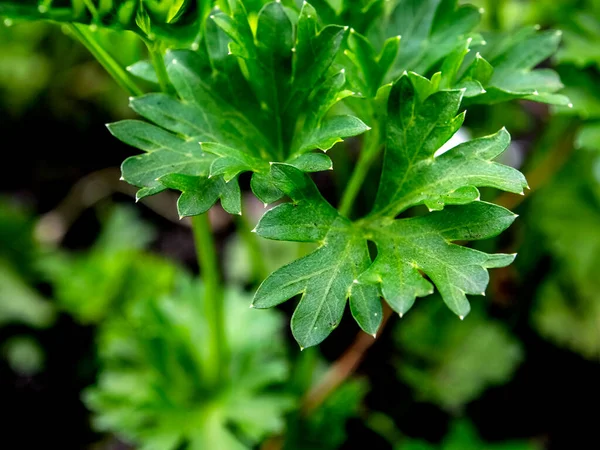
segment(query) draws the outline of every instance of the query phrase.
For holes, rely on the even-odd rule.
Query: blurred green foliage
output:
[[[156,233],[128,206],[100,210],[101,231],[95,243],[87,251],[69,252],[60,249],[44,248],[35,243],[33,219],[20,208],[3,203],[0,236],[5,238],[2,251],[18,260],[18,246],[29,252],[22,265],[53,288],[52,304],[28,284],[28,276],[8,270],[8,265],[0,270],[0,324],[20,322],[32,327],[51,326],[57,308],[85,324],[96,324],[98,331],[97,343],[100,362],[98,384],[84,392],[84,400],[92,411],[96,430],[116,432],[121,438],[145,449],[208,448],[247,449],[267,436],[281,432],[286,424],[286,413],[297,406],[298,392],[286,384],[290,375],[290,365],[282,334],[284,318],[274,310],[256,316],[249,307],[250,296],[238,289],[227,290],[228,332],[231,359],[225,388],[213,392],[203,380],[203,367],[213,362],[206,360],[205,347],[207,328],[203,322],[202,285],[183,268],[146,250]],[[296,431],[286,448],[295,449],[316,448],[335,449],[345,440],[344,423],[354,415],[367,389],[364,382],[354,381],[345,385],[307,420],[292,415],[290,424]],[[29,376],[43,370],[44,352],[32,336],[23,335],[11,338],[2,344],[2,354],[16,373]]]
[[[23,22],[4,19],[4,27],[0,22],[0,90],[3,112],[13,117],[20,117],[42,100],[50,107],[54,116],[67,118],[74,121],[81,121],[85,114],[85,103],[91,102],[115,115],[124,116],[128,114],[127,102],[120,89],[115,89],[114,83],[96,62],[92,61],[87,51],[81,44],[72,38],[68,29],[41,22]],[[99,43],[111,53],[120,64],[127,66],[139,60],[145,53],[143,43],[132,33],[117,33],[110,30],[98,29],[93,33]]]
[[[532,217],[544,217],[543,221],[532,221],[531,226],[541,234],[545,249],[552,255],[552,271],[539,287],[532,317],[533,323],[542,335],[589,358],[600,360],[600,280],[597,275],[600,264],[600,158],[595,152],[579,149],[568,164],[555,178],[552,184],[541,190],[532,202]]]
[[[83,323],[97,323],[120,308],[126,303],[134,303],[149,296],[166,294],[172,290],[178,269],[174,264],[156,256],[143,251],[154,237],[154,231],[146,224],[140,221],[134,210],[125,208],[117,208],[107,217],[98,239],[90,249],[81,254],[73,254],[62,252],[53,252],[39,262],[39,268],[49,282],[53,285],[56,303]]]
[[[15,113],[22,112],[39,94],[50,82],[52,63],[47,54],[38,50],[43,39],[47,37],[52,27],[46,24],[28,24],[12,28],[0,26],[0,50],[3,56],[0,60],[0,85],[3,101],[3,107]]]
[[[403,352],[398,359],[398,371],[403,381],[410,385],[420,400],[430,401],[450,410],[456,410],[480,396],[487,387],[502,384],[509,380],[523,357],[523,352],[520,344],[502,324],[487,317],[480,307],[475,309],[463,322],[457,321],[455,317],[446,310],[437,299],[424,298],[418,301],[418,308],[408,313],[398,324],[395,329],[396,339]]]
[[[31,286],[17,273],[7,264],[0,262],[0,326],[9,323],[22,323],[37,328],[50,326],[54,317],[54,310],[53,306],[41,296],[35,288]]]
[[[486,26],[492,29],[510,30],[525,24],[539,24],[542,28],[553,27],[562,31],[563,44],[551,62],[557,69],[565,86],[563,93],[568,96],[573,104],[572,108],[557,107],[553,110],[558,116],[550,121],[545,132],[538,141],[539,152],[534,152],[531,159],[539,161],[556,146],[556,159],[566,159],[566,163],[531,200],[525,216],[529,230],[524,245],[525,253],[523,266],[532,272],[545,255],[550,255],[552,268],[536,290],[536,297],[531,316],[532,323],[541,335],[561,346],[571,349],[590,359],[598,359],[600,354],[600,299],[597,281],[600,247],[600,85],[600,0],[575,0],[526,2],[514,0],[502,2],[477,2],[483,7],[493,7]],[[561,144],[557,139],[563,139],[571,126],[576,129],[574,141]],[[560,134],[552,133],[552,129],[558,129]]]
[[[227,292],[228,331],[231,359],[226,388],[217,392],[208,390],[203,382],[203,365],[212,363],[204,361],[207,327],[203,322],[201,284],[180,275],[178,290],[167,296],[149,296],[127,308],[122,316],[114,317],[103,326],[99,336],[99,349],[102,362],[98,385],[85,393],[85,401],[96,414],[95,424],[101,430],[113,430],[145,449],[169,450],[179,448],[184,444],[191,449],[221,448],[244,449],[270,434],[282,431],[283,413],[293,405],[293,399],[280,388],[289,372],[282,340],[277,338],[282,328],[282,318],[275,312],[257,316],[248,308],[249,296],[233,289]]]
[[[34,218],[21,208],[5,199],[0,198],[0,326],[13,323],[20,323],[35,328],[42,328],[50,326],[53,322],[55,315],[55,307],[40,294],[34,285],[41,281],[35,266],[42,252],[33,239],[34,225]]]
[[[479,437],[473,424],[466,421],[458,421],[453,424],[449,432],[440,445],[433,445],[423,441],[409,440],[403,442],[395,447],[396,450],[536,450],[541,449],[539,445],[525,441],[510,441],[499,443],[485,443]]]
[[[344,384],[327,399],[320,408],[304,420],[297,420],[289,421],[284,446],[284,450],[333,450],[338,448],[346,441],[347,437],[345,426],[348,420],[359,416],[360,407],[368,388],[367,380],[351,380]]]

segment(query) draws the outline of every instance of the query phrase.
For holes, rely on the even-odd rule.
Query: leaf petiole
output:
[[[233,216],[241,239],[245,245],[249,254],[252,267],[252,281],[259,284],[265,279],[267,278],[270,273],[265,263],[264,257],[262,253],[258,236],[253,232],[251,230],[251,226],[248,221],[247,216],[244,212],[240,215]],[[244,206],[242,201],[242,207]]]
[[[147,39],[143,39],[146,45],[154,68],[158,79],[160,90],[164,93],[173,93],[173,88],[169,79],[166,68],[163,55],[160,44],[157,42],[148,41]]]
[[[126,71],[118,63],[98,42],[93,32],[89,30],[89,27],[79,24],[71,23],[67,25],[68,30],[83,44],[116,82],[121,87],[132,96],[139,96],[143,95],[143,91],[139,88]]]
[[[224,297],[220,277],[215,244],[208,213],[192,217],[192,226],[197,254],[204,286],[204,303],[206,322],[209,327],[209,342],[207,348],[208,356],[206,360],[205,374],[207,383],[213,387],[221,385],[225,377],[228,358],[228,347],[226,339],[224,308]]]
[[[348,184],[342,196],[338,210],[340,214],[347,217],[352,211],[355,200],[365,180],[371,166],[380,153],[383,143],[378,122],[373,122],[375,123],[371,131],[364,135],[365,143],[364,147],[360,154],[359,159]]]

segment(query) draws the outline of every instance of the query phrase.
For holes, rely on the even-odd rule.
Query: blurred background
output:
[[[542,64],[557,69],[574,108],[520,102],[470,108],[462,134],[477,137],[506,126],[514,139],[505,161],[525,172],[532,189],[523,197],[486,192],[487,197],[513,210],[521,216],[499,239],[476,244],[483,249],[519,253],[514,265],[492,271],[487,297],[472,300],[473,313],[462,323],[435,297],[424,298],[401,320],[395,316],[358,368],[356,374],[308,416],[297,412],[299,397],[352,342],[358,327],[348,319],[318,348],[300,353],[286,326],[293,305],[251,315],[247,307],[262,272],[251,266],[244,235],[264,211],[249,194],[246,198],[247,223],[236,223],[217,207],[211,211],[223,270],[230,287],[231,341],[243,358],[237,368],[240,382],[217,407],[219,420],[202,401],[204,391],[194,374],[194,362],[202,351],[202,322],[193,293],[197,287],[195,253],[189,222],[177,218],[174,193],[163,193],[134,205],[135,189],[119,181],[119,163],[136,151],[111,137],[103,124],[132,117],[127,97],[81,45],[60,26],[46,23],[15,23],[7,18],[0,26],[0,128],[4,155],[0,201],[0,406],[2,413],[0,448],[124,449],[135,448],[155,449],[188,448],[197,430],[205,430],[193,448],[239,448],[225,443],[229,434],[247,439],[247,448],[332,449],[493,449],[497,450],[599,448],[600,388],[600,0],[475,1],[487,10],[481,29],[491,33],[535,24],[564,32],[559,54]],[[143,43],[132,34],[97,33],[124,67],[144,57]],[[308,251],[301,244],[264,242],[260,244],[269,271]],[[318,180],[327,197],[335,197],[349,175],[342,170]],[[260,397],[247,398],[246,393],[267,385],[270,389]],[[286,438],[268,438],[283,427],[286,420]],[[339,160],[348,145],[331,151]]]

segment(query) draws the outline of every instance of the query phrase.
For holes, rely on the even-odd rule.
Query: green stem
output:
[[[234,216],[239,234],[246,247],[250,257],[253,281],[258,284],[267,277],[270,273],[264,262],[265,260],[261,250],[259,240],[257,235],[251,231],[251,227],[247,219],[247,216],[243,210],[243,214],[238,216]]]
[[[354,202],[359,192],[371,166],[378,156],[381,149],[381,138],[378,125],[374,125],[373,129],[365,137],[365,147],[361,152],[356,166],[340,202],[339,209],[340,214],[347,216],[351,213]]]
[[[120,86],[132,96],[138,96],[143,95],[143,91],[135,84],[128,74],[104,48],[99,44],[94,35],[85,25],[77,24],[69,24],[68,27],[71,32],[90,52]]]
[[[489,15],[489,20],[491,29],[499,32],[502,28],[502,16],[504,4],[504,0],[488,0],[487,4]]]
[[[162,92],[167,93],[172,93],[173,89],[169,79],[168,75],[164,61],[163,53],[160,48],[160,44],[144,40],[148,49],[149,54],[154,68],[156,72],[159,83],[160,88]]]
[[[205,318],[209,328],[209,341],[207,347],[208,354],[206,372],[206,378],[209,385],[216,386],[222,382],[225,375],[228,358],[228,351],[226,339],[224,308],[224,297],[221,285],[216,248],[208,215],[207,213],[192,217],[192,225],[198,260],[201,270],[204,287],[204,294]]]
[[[92,16],[94,20],[98,20],[98,12],[95,6],[91,0],[83,0],[83,2],[89,11]]]

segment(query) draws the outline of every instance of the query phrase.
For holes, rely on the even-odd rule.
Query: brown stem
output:
[[[273,436],[268,439],[260,446],[260,450],[280,450],[283,448],[285,440],[283,436]]]
[[[354,373],[364,358],[369,349],[376,341],[380,337],[385,326],[391,316],[392,312],[391,308],[384,302],[384,313],[382,323],[380,327],[379,333],[375,338],[363,332],[359,332],[351,346],[333,363],[317,385],[312,388],[305,396],[302,401],[301,408],[301,413],[306,416],[316,409],[346,380]]]
[[[366,353],[381,335],[385,327],[393,312],[389,306],[384,301],[383,308],[384,312],[382,321],[379,332],[375,338],[361,331],[356,336],[353,342],[339,358],[332,364],[316,386],[309,390],[301,401],[300,412],[302,416],[307,416],[316,409],[342,384],[355,372],[364,358]],[[282,436],[273,436],[265,441],[261,446],[261,450],[282,450],[285,440]]]

